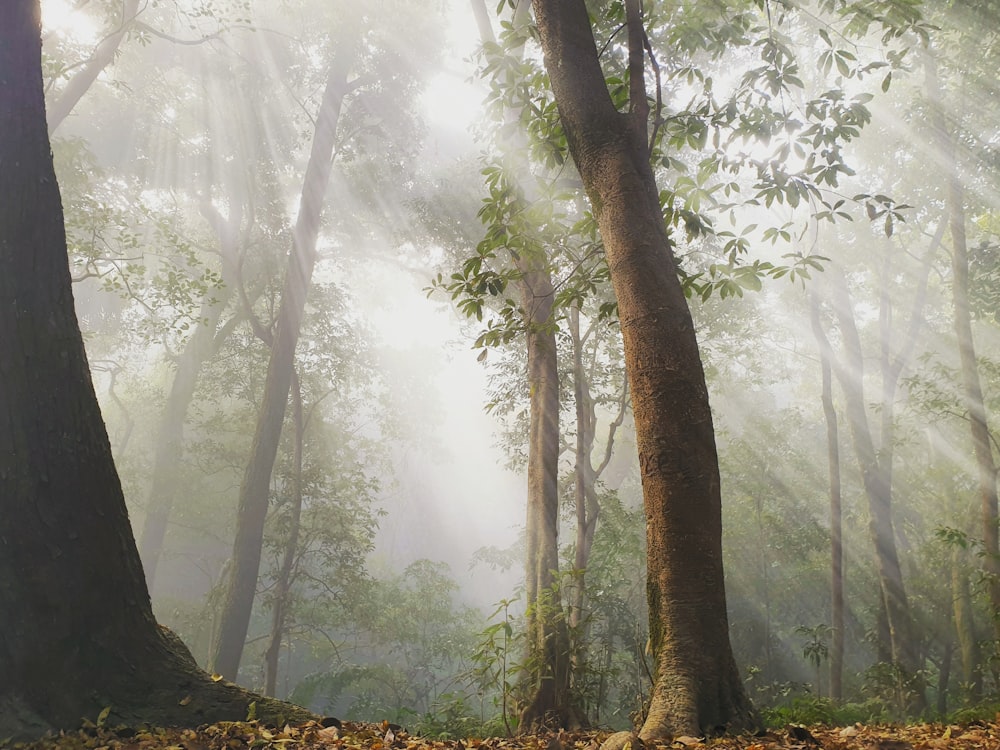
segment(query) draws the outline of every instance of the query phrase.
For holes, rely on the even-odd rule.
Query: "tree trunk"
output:
[[[810,317],[812,329],[820,349],[822,384],[821,397],[826,425],[830,510],[831,580],[831,616],[832,638],[830,653],[830,697],[837,701],[842,700],[842,686],[845,631],[842,520],[842,506],[838,422],[832,394],[831,356],[821,326],[819,312],[819,301],[812,295],[810,301]]]
[[[658,664],[649,713],[641,732],[642,739],[660,739],[676,734],[695,735],[722,727],[743,728],[757,721],[733,660],[728,631],[721,548],[721,498],[717,456],[708,393],[693,326],[664,223],[646,141],[645,92],[633,97],[633,113],[617,113],[608,93],[583,0],[533,0],[545,61],[571,150],[597,219],[617,300],[634,415],[647,522],[648,586],[651,644]],[[636,20],[637,2],[629,2],[630,47],[634,55],[644,36]],[[634,87],[642,69],[633,65],[629,74]]]
[[[122,16],[118,21],[118,27],[99,42],[91,56],[78,70],[48,108],[48,131],[50,135],[54,133],[97,79],[100,74],[113,60],[123,39],[127,36],[139,11],[139,0],[124,0],[121,5]]]
[[[967,687],[967,702],[971,704],[978,702],[982,695],[982,669],[980,644],[975,632],[975,626],[969,581],[968,568],[966,564],[966,551],[956,544],[951,554],[951,585],[953,601],[953,613],[956,636],[958,643],[961,662],[963,684]]]
[[[595,405],[590,392],[591,375],[584,365],[583,357],[587,339],[594,334],[594,324],[585,332],[581,331],[579,306],[575,305],[570,309],[569,322],[570,339],[573,349],[573,379],[577,437],[575,449],[574,482],[574,499],[576,518],[576,537],[573,569],[569,588],[568,621],[570,636],[570,690],[579,683],[586,669],[586,650],[589,640],[589,619],[585,616],[586,593],[586,576],[601,509],[596,487],[598,480],[611,461],[617,429],[623,424],[627,405],[627,380],[623,381],[619,412],[609,426],[603,459],[597,467],[593,466],[592,454],[596,437],[597,419]]]
[[[298,551],[303,500],[302,474],[303,466],[303,449],[305,426],[303,411],[301,388],[297,373],[293,369],[292,382],[293,426],[294,432],[291,501],[289,533],[275,584],[272,624],[268,647],[265,653],[265,695],[276,695],[278,664],[281,645],[285,632],[291,601],[291,590]]]
[[[526,578],[527,646],[524,683],[528,690],[527,703],[520,716],[519,732],[534,731],[543,726],[566,727],[570,721],[569,700],[569,640],[558,583],[558,545],[559,386],[555,325],[552,316],[554,292],[549,271],[543,258],[532,259],[522,257],[515,259],[521,275],[519,282],[527,327],[528,383],[530,398],[526,540],[527,552]]]
[[[150,489],[139,547],[148,589],[153,591],[169,520],[178,488],[178,478],[183,475],[182,466],[184,427],[188,410],[193,399],[198,378],[205,363],[219,348],[232,328],[232,324],[219,329],[219,321],[233,290],[235,279],[234,265],[242,211],[235,205],[228,222],[217,215],[207,216],[218,234],[223,268],[223,287],[209,295],[202,304],[194,330],[177,360],[174,374],[157,431]]]
[[[963,388],[963,403],[969,423],[976,464],[983,540],[984,566],[996,649],[1000,649],[1000,531],[998,521],[997,469],[991,447],[987,413],[984,403],[973,334],[969,296],[969,265],[966,232],[965,189],[961,179],[954,125],[946,120],[948,110],[940,84],[935,53],[931,49],[924,58],[927,77],[926,84],[931,107],[931,122],[943,169],[947,175],[944,198],[952,244],[951,260],[954,325],[958,345]]]
[[[844,394],[846,415],[869,506],[869,532],[875,555],[876,568],[887,625],[892,662],[900,669],[913,690],[915,709],[921,710],[927,703],[917,677],[920,663],[913,636],[913,627],[896,546],[892,515],[891,475],[880,460],[871,435],[864,396],[862,350],[845,281],[840,273],[832,268],[828,273],[834,289],[832,304],[842,335],[846,365],[831,361]],[[892,438],[889,434],[884,434],[883,442]],[[886,392],[883,383],[883,399]]]
[[[90,375],[73,303],[62,210],[46,129],[41,66],[40,11],[38,0],[0,2],[0,239],[0,416],[0,644],[0,736],[33,736],[52,728],[71,728],[112,705],[111,722],[193,725],[224,719],[243,720],[253,695],[235,686],[212,682],[197,666],[179,639],[155,624],[110,447]],[[307,718],[308,714],[287,704],[262,701],[258,709],[272,721]]]
[[[570,706],[570,641],[561,595],[558,589],[558,506],[559,418],[560,404],[555,322],[552,316],[554,289],[547,257],[512,254],[525,318],[529,396],[528,485],[526,520],[526,576],[527,644],[522,684],[526,689],[526,702],[519,719],[518,732],[531,732],[543,727],[565,727],[578,721]],[[483,45],[495,39],[484,0],[471,1]],[[513,23],[517,28],[529,21],[528,4],[515,8]],[[516,113],[504,113],[510,122],[516,122]]]
[[[997,471],[992,451],[988,421],[979,374],[973,334],[969,301],[969,266],[965,227],[964,189],[957,175],[952,175],[948,182],[947,201],[952,247],[951,267],[955,330],[959,352],[962,377],[964,409],[968,419],[976,463],[983,545],[983,563],[995,642],[1000,643],[1000,539],[998,535],[998,514]]]
[[[316,246],[323,204],[330,176],[337,126],[344,97],[350,89],[346,79],[349,55],[341,53],[331,66],[318,116],[310,157],[305,173],[297,221],[293,231],[293,247],[289,257],[261,405],[249,460],[241,486],[230,584],[227,591],[214,662],[214,670],[231,679],[236,679],[249,624],[259,571],[265,520],[268,506],[268,489],[286,410],[296,348],[307,293],[316,259]]]

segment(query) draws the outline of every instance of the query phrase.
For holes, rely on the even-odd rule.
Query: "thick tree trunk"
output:
[[[756,721],[736,668],[729,641],[721,549],[721,499],[717,456],[708,394],[693,326],[662,217],[655,180],[648,161],[645,118],[616,112],[607,91],[583,0],[533,0],[545,60],[571,150],[597,218],[617,299],[633,406],[647,522],[651,643],[658,664],[649,713],[640,736],[654,740],[676,734],[695,735],[722,727],[743,728]],[[630,36],[643,33],[630,24]]]
[[[94,389],[73,304],[62,211],[47,135],[41,67],[40,13],[38,0],[0,2],[0,219],[0,384],[0,634],[0,736],[29,736],[53,728],[68,728],[112,705],[111,722],[193,725],[222,719],[243,720],[253,695],[234,686],[211,681],[197,666],[179,639],[156,625]],[[258,707],[270,720],[306,718],[305,712],[285,704],[262,702]]]
[[[337,128],[343,100],[350,88],[347,79],[348,54],[341,54],[331,67],[318,116],[310,157],[305,173],[297,220],[293,232],[293,247],[290,253],[260,410],[247,468],[241,485],[231,575],[224,606],[219,639],[215,652],[214,669],[230,679],[236,679],[249,624],[259,571],[270,479],[285,416],[297,342],[308,289],[316,259],[316,246],[322,210],[330,175]]]
[[[842,684],[845,635],[842,519],[842,507],[838,420],[833,400],[832,389],[831,354],[822,331],[819,313],[819,301],[814,297],[810,297],[810,319],[813,332],[820,349],[822,384],[821,397],[826,425],[829,484],[831,567],[831,616],[832,638],[830,653],[830,697],[838,701],[842,699]]]

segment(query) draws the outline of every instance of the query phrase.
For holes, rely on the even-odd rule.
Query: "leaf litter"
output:
[[[195,728],[110,727],[86,721],[80,730],[59,732],[30,742],[0,742],[1,750],[245,750],[486,750],[598,750],[611,731],[541,733],[506,737],[447,739],[427,739],[410,735],[404,728],[385,722],[378,724],[346,722],[329,719],[275,728],[256,721],[216,723]],[[792,725],[755,735],[724,736],[713,738],[678,736],[670,742],[644,743],[647,750],[1000,750],[1000,714],[994,722],[974,721],[964,724],[857,725],[838,727]],[[643,744],[637,740],[631,750],[640,750]]]

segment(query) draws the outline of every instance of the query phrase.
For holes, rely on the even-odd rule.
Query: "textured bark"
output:
[[[647,522],[651,643],[657,664],[649,714],[640,735],[645,739],[745,727],[756,721],[736,668],[729,640],[721,551],[721,502],[718,463],[708,394],[692,321],[680,283],[661,212],[645,139],[646,121],[616,111],[607,92],[584,2],[580,0],[533,0],[545,61],[571,150],[597,218],[617,299],[632,399]]]
[[[0,720],[0,736],[31,736],[52,728],[71,728],[112,705],[111,722],[193,725],[224,719],[242,720],[255,696],[235,686],[213,682],[197,666],[179,639],[155,624],[119,481],[91,379],[73,302],[61,203],[47,135],[41,67],[40,16],[38,0],[0,2],[0,247],[0,432]],[[307,717],[301,709],[265,700],[258,708],[271,721]]]
[[[812,329],[820,349],[822,384],[822,393],[821,397],[826,425],[829,484],[830,517],[831,577],[831,626],[833,630],[830,653],[830,697],[838,701],[842,699],[842,684],[845,635],[842,519],[842,506],[838,420],[833,400],[832,387],[831,355],[821,328],[819,301],[814,297],[810,298],[810,320]]]
[[[224,604],[219,639],[215,652],[214,669],[230,679],[236,679],[249,624],[260,566],[264,526],[268,505],[268,489],[286,411],[296,348],[308,289],[316,259],[316,244],[332,163],[337,126],[344,97],[351,88],[347,80],[348,55],[341,53],[331,66],[317,120],[310,157],[305,173],[297,220],[293,232],[293,247],[289,257],[261,405],[248,464],[241,484],[230,580]]]

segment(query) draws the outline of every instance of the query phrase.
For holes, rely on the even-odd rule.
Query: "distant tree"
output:
[[[337,127],[345,97],[357,87],[357,82],[348,80],[351,54],[348,46],[331,66],[317,119],[311,154],[303,180],[298,218],[293,232],[293,246],[289,255],[282,296],[273,335],[267,332],[271,350],[264,392],[249,458],[240,491],[232,570],[225,601],[213,666],[220,674],[236,679],[250,620],[259,572],[265,521],[268,505],[268,488],[284,421],[294,368],[294,357],[307,295],[317,255],[316,246],[335,147]]]
[[[229,684],[214,682],[198,668],[181,641],[155,624],[106,431],[90,377],[73,301],[61,202],[47,134],[41,66],[40,9],[38,0],[16,0],[0,5],[0,215],[0,343],[5,353],[0,366],[0,624],[4,636],[0,654],[0,736],[38,734],[50,728],[68,728],[112,705],[114,721],[191,725],[224,719],[243,720],[254,695]],[[307,717],[303,711],[286,704],[260,700],[257,713],[273,720]]]

